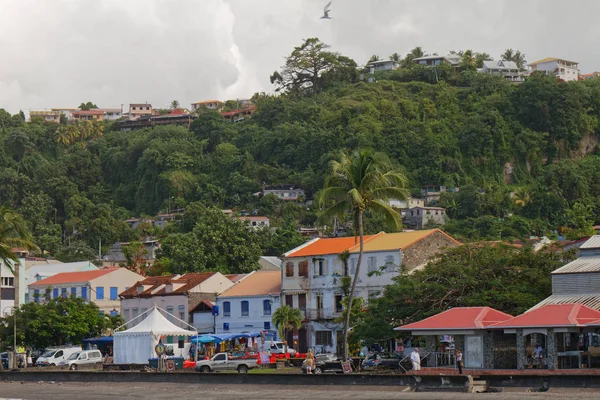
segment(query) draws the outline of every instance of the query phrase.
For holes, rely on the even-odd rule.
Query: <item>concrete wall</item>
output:
[[[204,281],[194,288],[190,289],[190,292],[195,293],[221,293],[229,288],[235,284],[232,281],[222,274],[220,273],[215,273],[214,275]]]
[[[193,312],[193,321],[192,325],[197,329],[200,334],[205,333],[214,333],[215,323],[215,318],[212,314],[212,312]]]

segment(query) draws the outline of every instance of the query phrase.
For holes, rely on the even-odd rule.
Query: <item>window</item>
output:
[[[285,298],[285,304],[290,307],[293,307],[293,295],[286,295]]]
[[[146,107],[146,110],[150,110],[150,107]]]
[[[183,320],[184,321],[186,320],[185,315],[185,306],[183,305],[179,305],[178,307],[179,319]]]
[[[350,271],[350,275],[352,275],[352,277],[355,273],[356,272],[358,259],[356,258],[352,258],[350,261],[350,267],[351,265]]]
[[[133,105],[132,110],[134,110],[135,112],[136,108],[135,105],[134,107]]]
[[[294,275],[294,264],[291,262],[287,262],[286,265],[286,277],[293,277]]]
[[[271,323],[269,321],[265,321],[264,324],[264,329],[266,330],[270,330],[271,328]]]
[[[335,309],[337,313],[341,313],[343,311],[343,307],[342,302],[343,296],[341,295],[335,295]]]
[[[297,274],[301,277],[308,277],[308,263],[307,261],[303,261],[298,264],[299,273]]]
[[[323,276],[327,275],[326,261],[323,259],[317,259],[314,261],[315,265],[315,275],[318,276]]]
[[[385,271],[388,272],[393,272],[395,268],[394,261],[394,257],[390,255],[385,257]]]
[[[140,311],[140,315],[144,315],[145,316],[147,312],[147,308],[142,308]]]
[[[75,297],[77,292],[77,288],[76,287],[72,287],[71,290],[71,296]]]
[[[223,330],[225,331],[229,331],[229,323],[223,323]]]
[[[96,287],[95,291],[96,293],[96,300],[104,300],[104,287]]]
[[[132,310],[132,319],[136,319],[134,318],[138,317],[138,308],[136,307],[135,306]],[[136,320],[135,323],[140,322]]]
[[[173,314],[174,312],[173,306],[168,306],[167,305],[166,310],[168,314],[167,316],[169,320],[169,321],[173,322],[174,318]]]
[[[318,311],[322,310],[323,308],[323,295],[319,294],[320,295],[316,295],[316,307]]]
[[[298,295],[298,307],[301,311],[305,311],[306,309],[306,294],[303,293]]]
[[[110,300],[118,300],[118,288],[116,287],[110,287]]]
[[[2,286],[5,287],[14,287],[14,277],[2,277]]]
[[[213,361],[225,361],[226,359],[226,355],[224,354],[219,354],[215,356]]]
[[[247,301],[241,301],[241,316],[249,316],[249,302]]]
[[[376,257],[369,257],[368,260],[368,273],[375,272],[377,268],[376,265]]]
[[[223,303],[223,316],[226,317],[230,317],[231,314],[230,303],[231,302],[227,301]]]
[[[39,303],[39,301],[40,293],[38,289],[35,289],[34,292],[34,302]]]
[[[126,323],[129,322],[130,316],[130,310],[128,309],[124,309],[123,312],[123,317]]]
[[[315,344],[318,346],[331,346],[332,344],[332,332],[330,331],[315,331]]]
[[[263,315],[268,316],[272,315],[271,314],[271,300],[270,300],[266,299],[268,300],[263,300]]]
[[[59,297],[59,292],[58,288],[54,288],[53,291],[53,298],[55,299]]]
[[[87,299],[87,287],[82,287],[81,290],[81,298],[85,300]]]

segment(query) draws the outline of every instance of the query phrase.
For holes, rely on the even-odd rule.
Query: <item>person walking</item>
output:
[[[420,371],[421,369],[421,360],[418,348],[414,348],[414,351],[412,352],[410,357],[413,369],[413,371]]]
[[[464,365],[463,362],[463,354],[461,349],[457,349],[456,352],[456,362],[458,370],[460,375],[462,375],[462,369]]]
[[[306,366],[307,374],[311,374],[314,367],[314,362],[315,358],[313,353],[311,349],[309,349],[306,358]]]
[[[543,367],[543,348],[538,344],[535,349],[534,352],[536,361],[538,362],[538,365],[540,369]]]

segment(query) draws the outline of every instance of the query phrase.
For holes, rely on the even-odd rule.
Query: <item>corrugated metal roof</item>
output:
[[[595,294],[589,294],[567,295],[552,295],[536,305],[529,310],[530,311],[541,307],[546,305],[555,304],[582,304],[590,308],[600,311],[600,292]]]
[[[600,256],[581,256],[581,257],[559,268],[552,272],[553,276],[555,274],[584,273],[595,272],[600,272]]]
[[[591,237],[579,248],[582,249],[600,249],[600,235],[595,235]]]

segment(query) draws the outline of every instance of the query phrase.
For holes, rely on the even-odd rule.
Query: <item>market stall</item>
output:
[[[164,317],[158,307],[154,307],[140,323],[132,328],[124,331],[114,333],[114,362],[117,364],[147,364],[149,359],[156,356],[155,347],[163,337],[185,337],[196,336],[197,332],[180,328]]]

